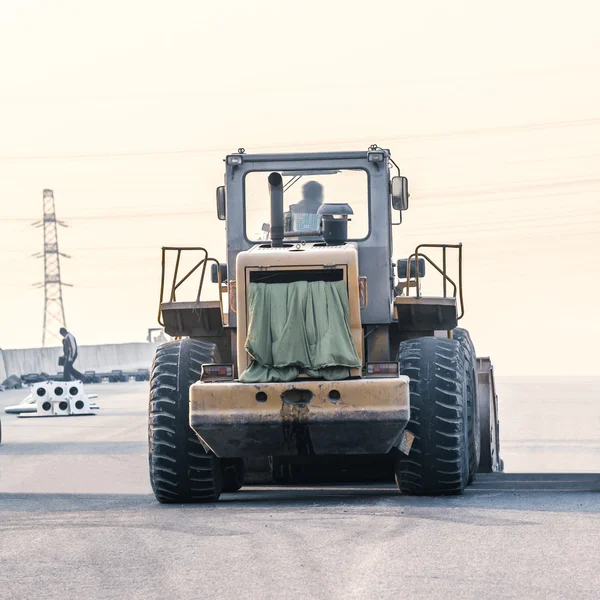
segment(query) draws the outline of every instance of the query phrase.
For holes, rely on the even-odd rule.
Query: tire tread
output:
[[[411,418],[406,428],[415,436],[408,457],[398,451],[395,455],[396,482],[401,491],[406,494],[427,495],[461,494],[467,484],[468,474],[468,456],[465,417],[464,357],[460,344],[452,340],[429,337],[405,341],[400,346],[399,352],[400,372],[410,377]],[[416,378],[411,375],[416,372],[420,375]]]
[[[151,484],[156,498],[161,503],[213,502],[217,500],[222,490],[221,471],[218,458],[206,451],[189,425],[189,387],[196,381],[203,363],[219,362],[217,345],[192,339],[169,342],[158,347],[151,371],[148,429],[149,443],[149,467]]]

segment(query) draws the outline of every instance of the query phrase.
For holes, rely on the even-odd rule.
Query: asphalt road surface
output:
[[[504,380],[499,385],[505,474],[480,476],[462,497],[424,499],[400,496],[392,485],[312,486],[290,488],[248,487],[211,505],[167,506],[156,504],[148,484],[146,433],[146,384],[108,384],[88,387],[88,392],[100,394],[98,416],[54,419],[20,419],[3,413],[3,408],[22,399],[24,391],[0,393],[3,443],[0,447],[0,599],[85,599],[358,598],[478,598],[599,598],[600,590],[600,379],[573,381]]]

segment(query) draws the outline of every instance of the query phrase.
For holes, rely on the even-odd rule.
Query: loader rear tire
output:
[[[457,340],[463,347],[467,369],[466,392],[467,396],[468,418],[469,454],[469,485],[475,481],[480,461],[481,451],[480,419],[478,398],[476,353],[472,340],[468,331],[462,328],[457,328],[453,330],[453,339]]]
[[[465,353],[457,340],[428,337],[401,342],[398,355],[401,374],[410,377],[410,405],[411,417],[406,429],[415,436],[408,456],[398,451],[394,451],[394,467],[397,485],[402,493],[413,495],[439,495],[462,494],[468,482],[469,474],[468,419],[467,413]]]
[[[215,344],[193,339],[185,339],[164,344],[157,349],[150,377],[149,428],[149,462],[150,480],[156,499],[162,503],[190,503],[213,502],[217,500],[222,490],[222,473],[219,459],[205,450],[196,434],[189,426],[189,387],[200,378],[200,368],[203,363],[219,362],[218,351]]]

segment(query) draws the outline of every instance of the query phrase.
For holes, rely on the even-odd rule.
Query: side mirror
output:
[[[226,195],[224,186],[219,186],[216,190],[216,197],[217,215],[219,220],[226,220]]]
[[[392,205],[394,209],[402,211],[407,210],[409,204],[408,179],[403,176],[394,176],[391,181],[391,187]]]

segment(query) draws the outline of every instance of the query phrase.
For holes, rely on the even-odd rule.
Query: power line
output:
[[[596,190],[592,189],[583,190],[569,191],[555,193],[539,194],[512,195],[508,198],[504,197],[496,198],[487,198],[483,200],[481,198],[471,199],[463,199],[463,195],[457,194],[445,196],[442,191],[434,196],[437,197],[443,197],[444,201],[432,202],[426,197],[419,196],[416,201],[421,209],[437,209],[441,206],[446,207],[450,206],[454,208],[469,205],[478,205],[480,206],[503,203],[511,203],[518,200],[531,200],[539,198],[548,198],[591,194]],[[449,205],[446,199],[454,197],[460,198],[460,202]]]
[[[553,189],[559,187],[582,186],[589,185],[595,186],[600,184],[600,178],[596,177],[581,177],[577,178],[558,180],[540,180],[529,182],[521,182],[506,186],[500,186],[476,188],[447,188],[429,191],[422,190],[419,195],[420,198],[426,198],[433,195],[447,197],[456,196],[465,197],[463,196],[510,194],[516,192],[527,192],[528,190],[549,189]]]
[[[480,196],[510,194],[521,192],[535,191],[539,189],[553,189],[559,187],[565,187],[585,185],[596,186],[600,183],[600,178],[585,177],[562,180],[539,180],[535,182],[519,182],[515,184],[503,187],[471,189],[467,188],[449,188],[427,191],[422,189],[415,198],[417,202],[433,197],[443,197],[444,199],[454,197],[463,198],[467,196]],[[69,216],[68,220],[86,221],[131,219],[197,216],[214,213],[213,207],[191,211],[146,212],[119,214],[111,213],[96,215],[77,215]],[[594,192],[593,190],[568,191],[545,195],[542,197],[559,196]],[[0,222],[30,222],[32,217],[3,217]],[[465,203],[478,203],[483,204],[490,202],[505,201],[502,199],[485,199],[487,200],[465,201]],[[518,198],[532,198],[541,196],[522,195]],[[435,206],[435,204],[428,203],[423,206]],[[439,204],[447,205],[446,201]],[[513,195],[510,199],[516,199]]]
[[[215,209],[203,209],[194,211],[174,212],[173,211],[167,212],[143,213],[117,214],[113,213],[101,215],[90,215],[72,216],[68,217],[70,221],[84,221],[107,220],[134,219],[145,218],[185,216],[198,216],[209,213],[215,213]],[[13,222],[29,222],[32,218],[20,217],[8,217],[0,219],[0,224],[2,221]]]
[[[387,135],[349,138],[315,142],[300,142],[251,146],[251,151],[275,149],[290,149],[316,147],[328,145],[353,144],[363,143],[377,139],[381,141],[413,141],[459,137],[478,137],[482,135],[491,135],[542,130],[554,128],[588,126],[594,126],[600,124],[600,118],[589,118],[576,120],[535,123],[494,127],[411,134]],[[97,153],[75,153],[48,155],[10,155],[0,156],[0,160],[8,161],[31,160],[61,160],[84,159],[121,158],[190,155],[208,153],[232,152],[232,147],[216,147],[214,148],[204,148],[133,151]]]

